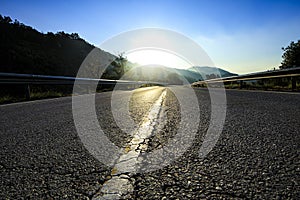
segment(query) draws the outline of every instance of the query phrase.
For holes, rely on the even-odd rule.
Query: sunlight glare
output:
[[[160,49],[139,49],[130,52],[126,54],[127,59],[132,63],[136,63],[140,65],[161,65],[166,67],[182,69],[186,69],[192,67],[192,64],[190,63],[185,59],[169,51],[164,50]]]

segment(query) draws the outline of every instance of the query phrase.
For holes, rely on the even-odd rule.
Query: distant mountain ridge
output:
[[[200,73],[200,74],[205,77],[202,78],[207,79],[222,77],[236,76],[239,74],[232,73],[223,69],[217,67],[201,66],[195,66],[188,69],[188,70]]]
[[[214,78],[223,77],[233,76],[238,75],[222,69],[214,67],[198,67],[198,66],[187,69],[183,69],[171,68],[163,66],[154,66],[156,65],[151,66],[147,66],[133,66],[121,79],[140,81],[151,81],[168,83],[173,84],[184,84],[193,83],[197,81],[205,80]]]

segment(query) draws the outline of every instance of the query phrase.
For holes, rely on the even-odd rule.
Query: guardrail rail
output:
[[[141,81],[119,80],[102,79],[84,78],[71,77],[59,76],[37,75],[32,74],[28,74],[8,73],[0,73],[0,85],[24,85],[25,87],[25,93],[26,99],[30,99],[30,86],[33,85],[73,85],[76,80],[76,84],[86,85],[95,84],[102,85],[106,85],[125,84],[133,85],[142,84],[153,84],[166,85],[166,83],[149,81]]]
[[[248,74],[236,76],[227,77],[212,79],[210,79],[193,83],[192,85],[196,87],[199,86],[204,86],[208,84],[212,86],[214,85],[212,84],[223,82],[221,83],[228,84],[237,83],[241,89],[245,87],[245,82],[248,81],[254,81],[261,80],[262,81],[266,79],[287,78],[289,78],[291,82],[291,88],[293,91],[296,90],[297,79],[300,77],[300,67],[292,67],[294,68],[290,68],[279,70],[273,70],[262,72]]]

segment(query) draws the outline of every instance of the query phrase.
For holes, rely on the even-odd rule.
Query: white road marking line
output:
[[[155,102],[149,112],[147,119],[139,128],[134,135],[130,143],[125,147],[124,152],[117,161],[111,173],[112,178],[105,182],[102,187],[100,196],[96,196],[92,199],[97,199],[101,200],[108,199],[119,199],[123,195],[133,192],[133,187],[134,181],[127,174],[131,172],[137,172],[138,164],[142,161],[139,156],[141,152],[145,151],[147,148],[147,138],[154,134],[154,132],[159,131],[165,124],[167,120],[162,120],[164,113],[162,106],[167,92],[164,90],[160,96]]]

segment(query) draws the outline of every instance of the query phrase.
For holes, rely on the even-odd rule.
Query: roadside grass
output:
[[[30,99],[35,100],[37,99],[52,98],[65,96],[69,96],[65,94],[64,94],[61,92],[52,91],[48,91],[46,92],[39,92],[31,93]]]
[[[159,84],[156,84],[148,83],[147,84],[143,84],[139,87],[141,88],[146,87],[161,86],[163,85]]]
[[[61,92],[51,91],[47,91],[45,92],[32,92],[31,95],[30,100],[36,100],[41,99],[54,98],[58,97],[69,96],[69,95],[64,94]],[[3,95],[5,96],[0,96],[0,104],[16,103],[17,102],[27,101],[28,100],[24,97],[17,97],[10,95]]]
[[[0,97],[0,104],[11,103],[18,101],[13,97],[9,95],[5,95],[5,96]]]
[[[72,96],[72,90],[68,89],[64,90],[62,88],[58,88],[54,89],[48,88],[47,89],[39,87],[34,87],[31,89],[30,96],[30,100],[26,99],[24,90],[19,91],[18,95],[13,93],[11,95],[9,92],[1,94],[0,95],[0,105],[2,104],[6,104],[20,102],[35,100],[41,99],[54,98],[69,96]],[[97,93],[112,91],[115,87],[109,87],[105,86],[107,87],[101,87],[97,88]],[[124,89],[129,90],[138,88],[134,85],[129,85],[124,88]],[[140,86],[139,87],[147,87],[156,86],[156,84],[144,84]]]

